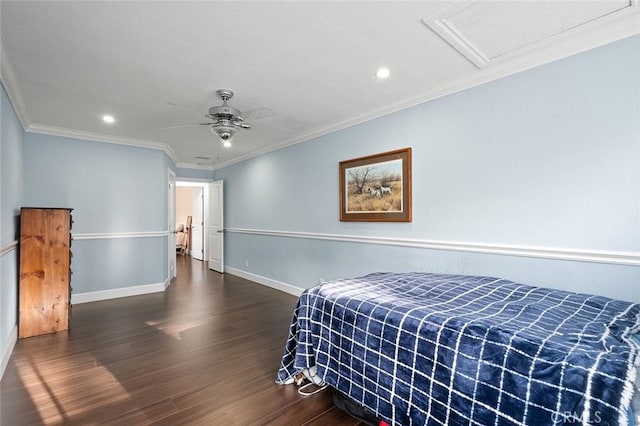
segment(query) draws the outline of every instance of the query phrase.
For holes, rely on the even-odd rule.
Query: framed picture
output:
[[[411,222],[412,218],[411,189],[411,147],[398,150],[339,162],[340,202],[340,221],[403,222]]]

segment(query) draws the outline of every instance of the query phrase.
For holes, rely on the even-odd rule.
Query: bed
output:
[[[639,345],[633,341],[640,330],[640,305],[608,298],[529,286],[498,278],[424,273],[376,273],[357,278],[332,281],[304,291],[296,304],[276,383],[289,384],[299,372],[315,371],[319,379],[376,414],[378,418],[394,425],[446,424],[455,425],[627,424],[632,421],[631,404],[639,362]]]
[[[179,224],[176,229],[176,251],[181,254],[185,254],[186,250],[187,250],[189,238],[187,230],[185,228],[184,224]]]

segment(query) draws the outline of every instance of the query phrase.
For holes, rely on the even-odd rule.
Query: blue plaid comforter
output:
[[[640,332],[640,305],[601,297],[528,286],[497,278],[419,273],[375,273],[359,278],[329,282],[304,291],[295,309],[286,348],[277,378],[277,383],[290,383],[296,373],[314,366],[322,380],[374,412],[381,418],[395,425],[424,424],[467,425],[625,424],[638,362],[638,348],[630,342],[630,334]]]

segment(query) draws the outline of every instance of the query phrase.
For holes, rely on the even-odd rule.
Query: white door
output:
[[[168,274],[169,280],[173,279],[177,275],[176,266],[176,240],[175,217],[175,199],[176,195],[175,184],[175,173],[169,169],[168,172]]]
[[[210,184],[210,210],[209,208],[210,217],[207,234],[209,243],[208,252],[208,268],[223,273],[224,271],[224,250],[223,205],[223,181],[216,181]]]
[[[204,219],[203,215],[204,205],[203,206],[204,198],[203,194],[205,189],[197,187],[192,189],[192,217],[191,240],[191,244],[190,253],[192,257],[200,260],[204,260],[203,246],[204,228]]]

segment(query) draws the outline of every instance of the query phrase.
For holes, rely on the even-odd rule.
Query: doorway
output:
[[[176,179],[175,173],[170,169],[168,169],[168,216],[168,280],[170,281],[175,278],[177,273],[176,268],[176,254],[175,249],[176,245],[175,222],[175,215]]]
[[[184,251],[185,255],[208,263],[208,268],[224,274],[224,262],[223,181],[198,181],[182,180],[175,182],[176,192],[174,229],[178,231],[183,223],[185,229],[188,223],[192,224],[188,228],[189,233],[188,246]]]
[[[184,254],[198,260],[203,261],[205,258],[205,248],[206,242],[204,237],[205,223],[205,209],[208,184],[195,182],[183,181],[176,181],[176,206],[175,225],[177,230],[183,229],[186,234],[186,246],[184,250]]]

